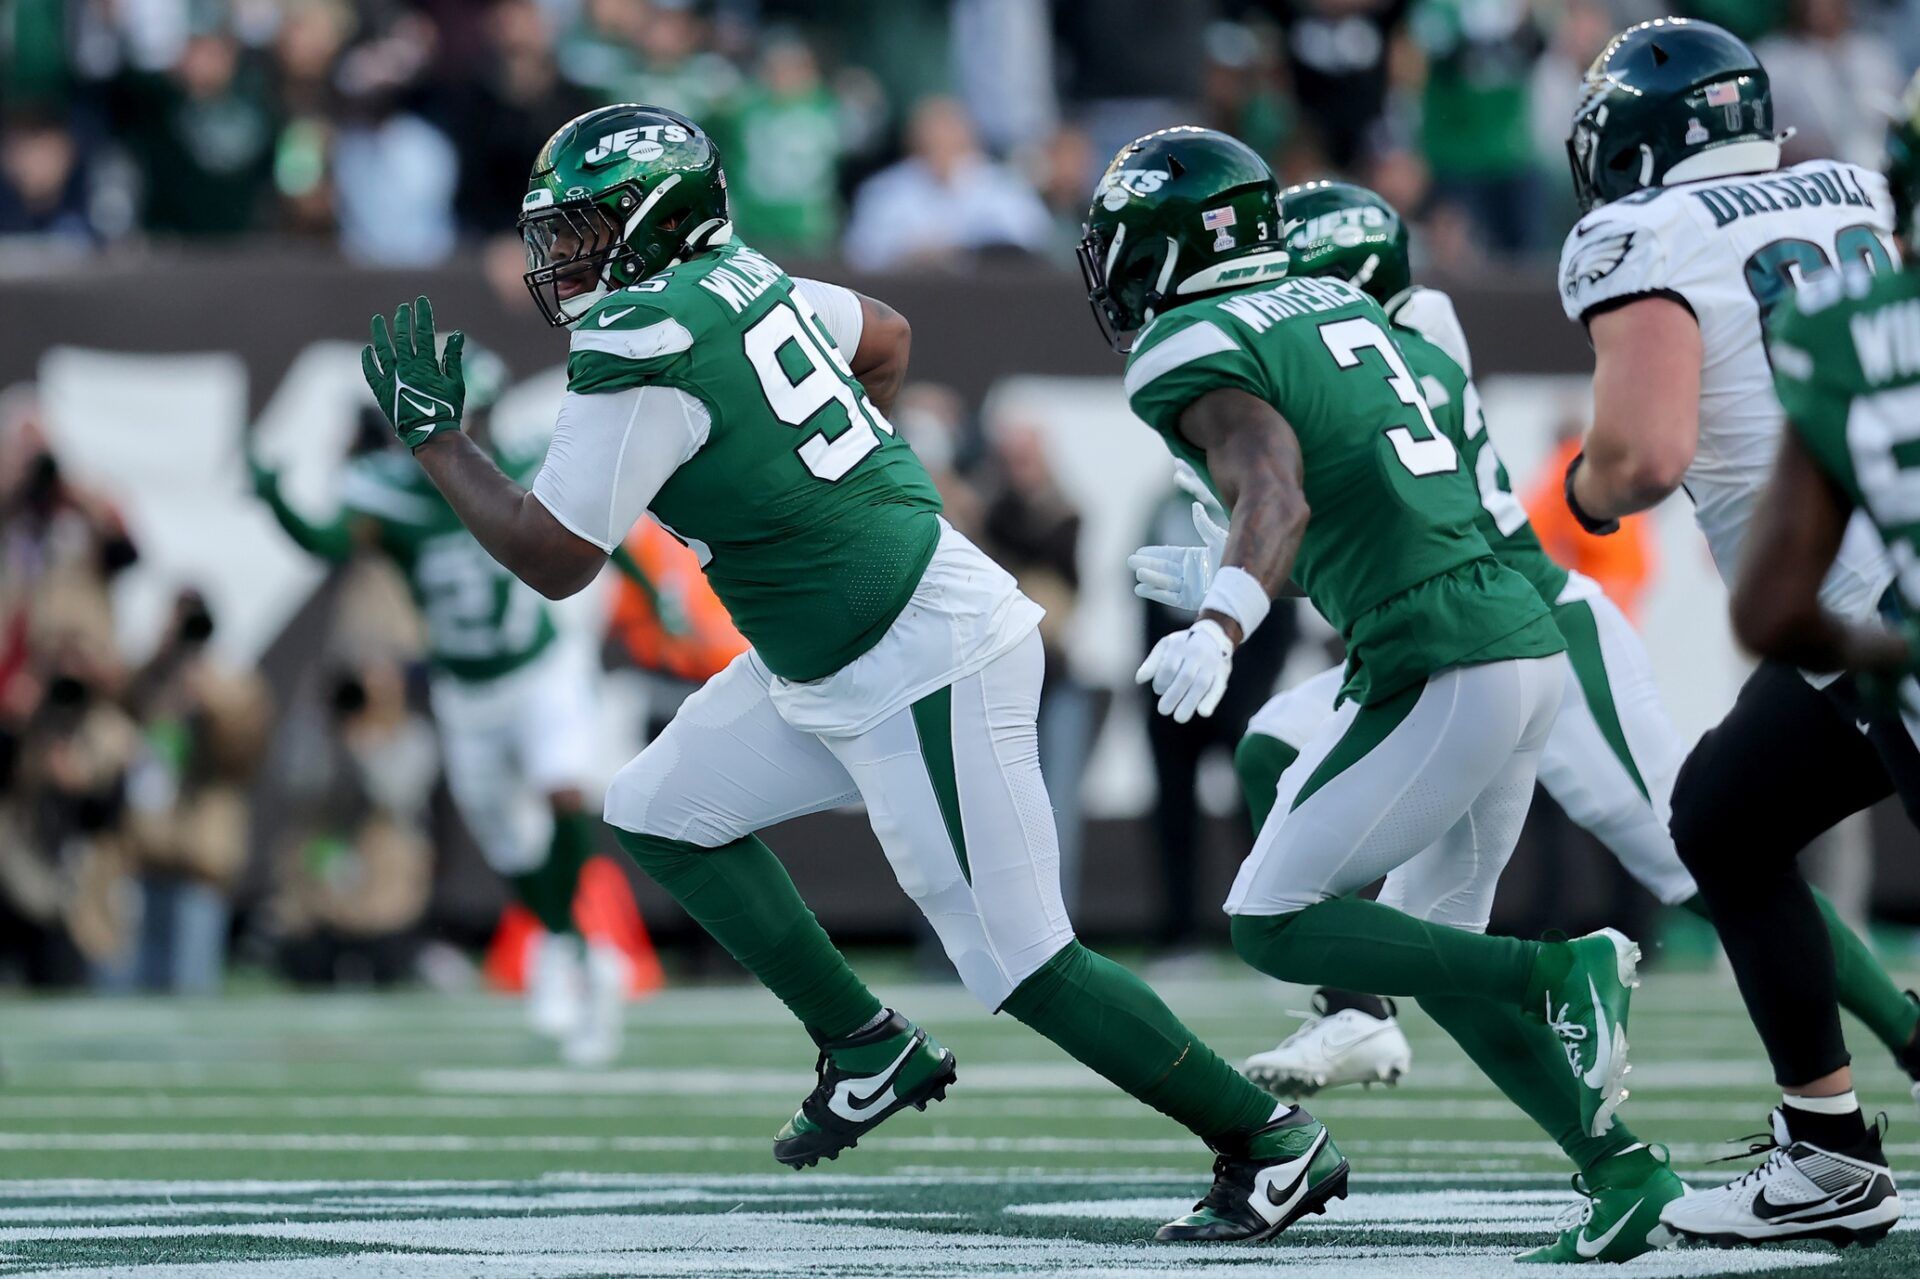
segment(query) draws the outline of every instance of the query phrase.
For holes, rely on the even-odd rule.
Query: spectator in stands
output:
[[[754,81],[742,92],[730,117],[724,123],[723,153],[726,160],[731,206],[742,235],[751,243],[773,253],[823,254],[830,251],[840,227],[837,172],[844,148],[840,105],[824,85],[813,49],[799,36],[785,33],[770,40],[762,52]]]
[[[1851,0],[1793,0],[1785,29],[1754,46],[1774,87],[1776,126],[1797,130],[1782,152],[1789,164],[1813,158],[1831,158],[1873,167],[1882,153],[1887,109],[1898,97],[1905,75],[1884,42],[1854,26]]]
[[[471,232],[496,233],[525,193],[530,160],[559,124],[598,105],[592,94],[561,79],[555,56],[550,14],[535,0],[494,0],[485,11],[488,53],[478,69],[463,67],[459,78],[439,90],[436,121],[455,142],[460,162],[456,206],[461,228]]]
[[[1051,134],[1060,121],[1060,112],[1054,76],[1055,63],[1049,0],[953,0],[951,14],[956,89],[989,149],[1010,155]]]
[[[271,708],[262,679],[254,671],[237,669],[217,658],[207,644],[214,632],[214,617],[197,591],[179,594],[171,624],[151,659],[130,681],[125,700],[140,725],[147,749],[130,776],[128,846],[139,903],[137,930],[121,967],[126,983],[144,990],[208,994],[218,989],[226,951],[231,897],[238,885],[249,853],[251,818],[247,787],[265,750]]]
[[[711,30],[692,0],[651,0],[645,22],[639,27],[639,66],[612,86],[616,100],[640,102],[675,110],[702,122],[717,119],[729,107],[742,82],[739,70],[711,47]]]
[[[970,539],[983,540],[984,507],[982,495],[966,474],[978,453],[964,399],[952,387],[926,382],[912,382],[903,387],[889,416],[928,472],[942,500],[945,518]]]
[[[579,6],[578,20],[560,41],[556,55],[562,75],[571,83],[593,94],[600,101],[618,101],[617,87],[626,82],[639,68],[638,48],[649,17],[649,0],[587,0]]]
[[[1530,0],[1420,0],[1411,18],[1412,31],[1427,61],[1422,108],[1422,140],[1438,198],[1463,210],[1487,245],[1504,254],[1523,253],[1541,246],[1545,233],[1539,216],[1541,177],[1534,165],[1531,133],[1530,68],[1544,46]]]
[[[1386,108],[1397,32],[1409,6],[1409,0],[1257,0],[1247,7],[1263,9],[1280,25],[1284,55],[1301,114],[1328,162],[1337,169],[1351,172],[1377,144],[1376,129]]]
[[[425,18],[416,16],[398,22],[383,35],[349,50],[335,75],[342,107],[332,149],[341,246],[355,261],[382,266],[428,266],[449,257],[455,245],[453,203],[460,163],[452,142],[420,113],[419,104],[434,45],[435,31]]]
[[[159,75],[136,70],[124,72],[112,88],[114,134],[133,156],[141,178],[144,228],[157,234],[201,237],[234,235],[263,228],[267,221],[278,116],[267,75],[229,30],[213,24],[191,34],[172,69]]]
[[[91,214],[88,175],[80,144],[66,120],[49,112],[21,111],[0,122],[0,240],[32,236],[39,252],[50,242],[88,249],[103,237]]]
[[[950,98],[929,98],[917,105],[909,126],[909,156],[870,178],[857,192],[843,247],[848,262],[863,270],[953,262],[975,251],[1009,247],[1033,253],[1045,253],[1052,228],[1045,206],[1019,173],[985,155],[962,105]]]
[[[1275,54],[1252,29],[1235,23],[1215,22],[1206,31],[1206,60],[1202,88],[1202,119],[1206,123],[1246,142],[1278,169],[1295,132],[1294,108],[1282,89]]]
[[[329,157],[332,136],[333,72],[355,26],[353,12],[338,0],[305,0],[290,7],[281,22],[272,46],[273,68],[283,121],[275,152],[274,180],[280,199],[281,227],[288,232],[331,239],[335,230],[332,178]]]
[[[1545,51],[1530,72],[1531,132],[1535,167],[1550,177],[1542,183],[1548,210],[1544,225],[1554,229],[1570,228],[1580,215],[1570,182],[1563,176],[1566,169],[1566,141],[1570,122],[1581,95],[1584,73],[1618,28],[1613,14],[1602,0],[1568,0],[1556,15]]]

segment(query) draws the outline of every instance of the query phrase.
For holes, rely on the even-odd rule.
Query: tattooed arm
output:
[[[1180,434],[1206,454],[1208,470],[1232,514],[1221,566],[1236,566],[1251,574],[1272,598],[1281,594],[1289,579],[1311,513],[1303,490],[1303,464],[1298,440],[1287,421],[1267,402],[1237,389],[1218,389],[1199,397],[1182,412],[1179,423]],[[1208,608],[1200,615],[1216,622],[1236,645],[1244,638],[1236,619]]]

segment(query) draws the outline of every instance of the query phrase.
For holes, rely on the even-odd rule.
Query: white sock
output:
[[[879,1012],[852,1033],[848,1038],[862,1034],[877,1028],[893,1014],[891,1009],[883,1007]]]
[[[1787,1094],[1783,1095],[1783,1103],[1789,1108],[1815,1114],[1842,1116],[1858,1111],[1860,1107],[1855,1092],[1850,1090],[1842,1094],[1823,1097],[1815,1097]]]

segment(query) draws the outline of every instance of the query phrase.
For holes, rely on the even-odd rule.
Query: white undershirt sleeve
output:
[[[584,394],[569,392],[564,398],[543,467],[533,482],[532,493],[565,528],[609,554],[621,543],[671,475],[706,443],[711,423],[707,407],[697,398],[673,387],[647,386],[610,393]]]
[[[864,315],[859,295],[846,287],[812,279],[796,277],[794,281],[795,289],[806,301],[818,317],[844,358],[851,361],[863,333]]]

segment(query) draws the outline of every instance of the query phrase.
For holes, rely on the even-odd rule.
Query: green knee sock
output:
[[[1835,959],[1836,990],[1840,1004],[1860,1020],[1896,1056],[1913,1040],[1916,1025],[1920,1025],[1920,1007],[1906,997],[1895,984],[1864,941],[1841,918],[1828,898],[1816,888],[1812,892],[1827,928]],[[1711,922],[1703,900],[1697,895],[1682,903],[1683,908]]]
[[[1582,1121],[1579,1101],[1563,1047],[1552,1031],[1512,1006],[1484,999],[1456,996],[1421,996],[1418,1004],[1463,1050],[1489,1080],[1541,1127],[1582,1171],[1640,1141],[1617,1117],[1608,1134],[1598,1138],[1589,1136]]]
[[[1241,739],[1235,750],[1234,762],[1255,831],[1262,829],[1277,798],[1277,788],[1282,774],[1298,757],[1299,752],[1285,741],[1263,734],[1250,732]]]
[[[762,841],[750,836],[710,850],[685,842],[619,831],[619,843],[645,872],[675,897],[687,913],[791,1010],[818,1040],[841,1038],[858,1030],[881,1012],[883,1007],[845,961],[798,894],[783,866]]]
[[[1420,920],[1375,902],[1343,896],[1285,916],[1234,915],[1231,925],[1234,948],[1250,965],[1271,976],[1307,986],[1330,986],[1389,996],[1467,995],[1520,1007],[1527,1002],[1537,959],[1554,944],[1483,935]]]
[[[537,917],[548,932],[556,934],[577,933],[573,913],[574,899],[582,869],[592,853],[593,819],[583,812],[555,813],[548,853],[541,865],[528,873],[510,877],[516,898]]]
[[[1231,1144],[1266,1123],[1276,1108],[1274,1100],[1257,1089],[1190,1031],[1145,983],[1131,972],[1073,941],[1015,989],[1002,1008],[1135,1098],[1176,1120],[1217,1148]]]

